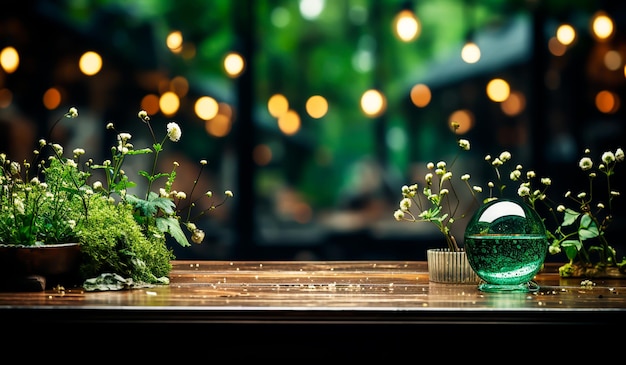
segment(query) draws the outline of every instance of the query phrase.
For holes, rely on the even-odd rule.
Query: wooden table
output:
[[[156,331],[178,328],[206,333],[220,333],[223,338],[258,341],[269,334],[276,340],[287,340],[294,337],[319,336],[329,340],[341,338],[380,338],[391,339],[423,331],[452,331],[457,336],[471,336],[482,330],[497,330],[499,334],[518,331],[528,325],[533,325],[533,330],[544,329],[550,330],[582,326],[602,328],[626,324],[626,280],[595,280],[593,286],[581,286],[581,279],[561,279],[556,272],[556,264],[550,264],[535,278],[541,289],[534,293],[482,293],[473,285],[457,285],[429,283],[426,262],[377,261],[309,262],[174,261],[170,286],[107,292],[85,292],[81,289],[49,290],[44,292],[16,293],[0,293],[0,323],[18,323],[29,330],[51,326],[66,328],[144,328]]]

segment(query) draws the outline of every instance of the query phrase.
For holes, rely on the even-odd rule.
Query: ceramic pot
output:
[[[480,207],[474,214],[466,226],[464,243],[469,262],[476,273],[484,282],[479,285],[479,289],[486,292],[524,292],[535,291],[539,289],[538,285],[532,280],[542,267],[548,251],[548,243],[546,230],[542,220],[537,213],[525,203],[507,199],[499,199],[487,203]]]
[[[0,289],[26,291],[43,290],[50,286],[73,283],[77,278],[80,261],[80,245],[75,243],[33,246],[25,246],[0,244]]]
[[[466,252],[462,251],[458,252],[450,251],[446,248],[444,249],[427,249],[427,257],[429,277],[429,281],[437,283],[470,284],[477,284],[481,281],[472,268],[467,258]]]

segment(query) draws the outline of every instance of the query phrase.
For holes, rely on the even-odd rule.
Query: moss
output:
[[[136,282],[155,284],[162,282],[158,279],[169,275],[172,267],[170,262],[174,257],[173,252],[166,245],[164,234],[157,232],[150,232],[145,235],[141,226],[134,220],[132,207],[126,204],[111,203],[99,196],[94,196],[89,203],[89,211],[88,220],[82,228],[80,240],[82,260],[80,271],[81,277],[85,279],[92,278],[105,273],[114,273],[127,278],[131,278]]]

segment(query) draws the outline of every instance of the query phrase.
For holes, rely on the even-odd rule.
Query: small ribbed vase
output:
[[[477,284],[481,281],[472,268],[464,251],[456,252],[452,252],[445,248],[440,249],[427,249],[427,256],[429,281],[437,283],[468,284]]]

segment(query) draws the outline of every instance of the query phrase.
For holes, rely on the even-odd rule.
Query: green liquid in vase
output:
[[[465,242],[468,260],[476,273],[480,278],[491,284],[508,285],[516,285],[531,281],[541,268],[546,257],[548,245],[546,235],[520,234],[483,234],[479,235],[465,235]]]

